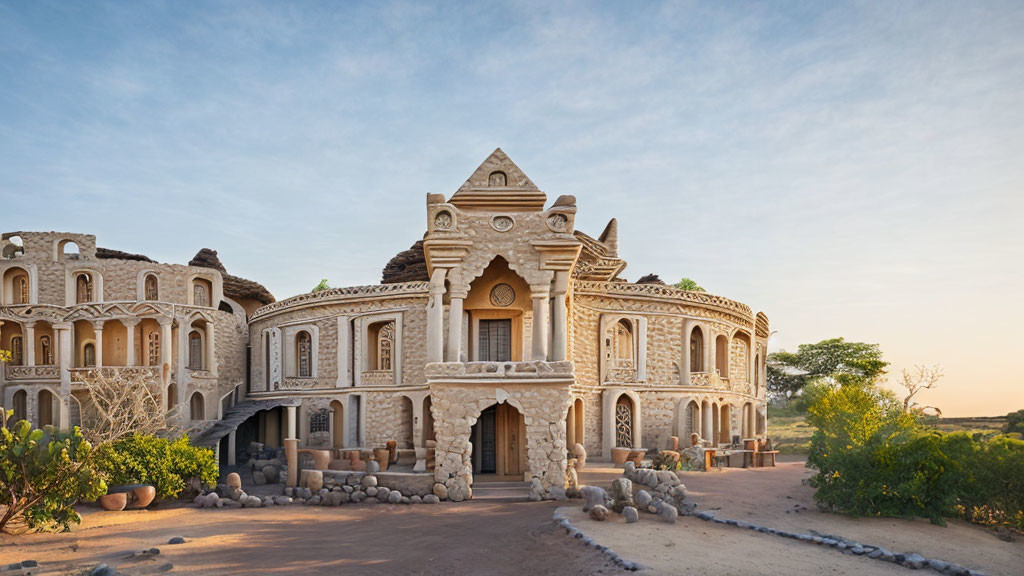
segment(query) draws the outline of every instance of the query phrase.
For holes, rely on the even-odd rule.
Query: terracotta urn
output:
[[[386,449],[374,449],[373,453],[375,458],[380,465],[380,471],[386,471],[390,460],[390,452]]]
[[[100,505],[104,510],[111,511],[119,511],[124,510],[128,502],[128,494],[123,492],[117,493],[109,493],[103,496],[98,499]]]
[[[612,460],[614,465],[618,466],[622,466],[625,462],[629,455],[632,450],[631,448],[616,447],[611,449],[611,454]]]

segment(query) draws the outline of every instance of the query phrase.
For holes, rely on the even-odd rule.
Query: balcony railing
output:
[[[456,362],[432,363],[426,366],[426,376],[428,380],[457,379],[523,379],[556,378],[572,378],[574,373],[574,364],[570,361],[549,362],[545,361],[527,361],[525,362]]]
[[[5,378],[9,381],[40,380],[59,380],[60,376],[60,370],[59,366],[53,365],[31,366],[17,366],[7,365],[5,368]]]
[[[363,386],[383,386],[394,385],[395,381],[394,371],[390,370],[372,370],[368,371],[363,371],[360,375],[360,384]]]

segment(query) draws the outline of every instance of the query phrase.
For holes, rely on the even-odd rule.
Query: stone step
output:
[[[478,481],[473,483],[473,500],[498,501],[529,501],[529,496],[530,484],[525,482],[482,482]]]

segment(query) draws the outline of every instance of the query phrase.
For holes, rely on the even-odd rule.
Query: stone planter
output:
[[[116,493],[109,493],[103,496],[99,497],[98,502],[103,509],[109,511],[119,511],[124,510],[128,502],[128,493],[124,492],[120,492]]]
[[[611,449],[611,455],[613,464],[617,466],[622,466],[625,462],[629,455],[632,450],[631,448],[616,447]]]

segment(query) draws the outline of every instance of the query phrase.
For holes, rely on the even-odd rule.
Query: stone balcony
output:
[[[60,381],[60,366],[52,365],[24,366],[17,366],[7,365],[5,368],[5,379],[7,382],[24,381]]]
[[[549,380],[574,379],[574,364],[570,361],[559,361],[555,362],[539,361],[510,362],[455,362],[431,363],[426,365],[425,374],[428,381],[435,380]]]

